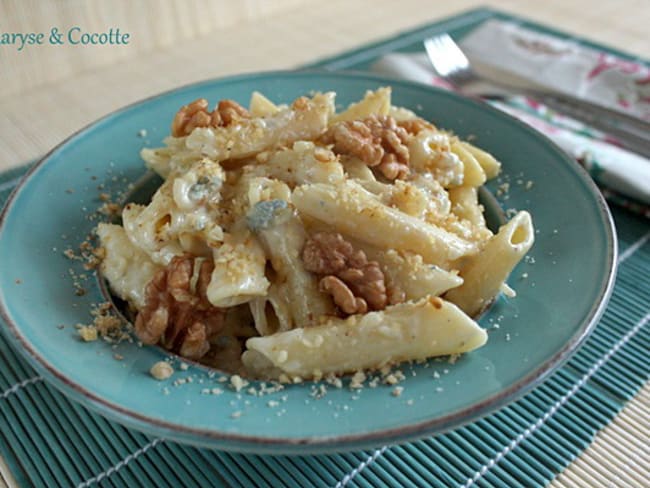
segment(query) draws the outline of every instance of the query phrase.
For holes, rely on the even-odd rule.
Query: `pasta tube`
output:
[[[388,288],[396,292],[402,292],[406,301],[418,300],[426,296],[437,296],[452,288],[460,286],[463,281],[455,272],[448,271],[435,265],[425,263],[420,255],[409,252],[400,252],[394,249],[384,250],[358,240],[347,234],[342,234],[343,238],[352,244],[355,249],[363,250],[369,261],[376,261],[384,274]],[[304,221],[305,226],[310,234],[318,232],[330,232],[332,228],[318,221]]]
[[[419,133],[410,141],[408,145],[410,156],[409,166],[418,173],[425,174],[430,173],[445,188],[462,185],[464,182],[465,171],[463,162],[451,149],[451,144],[450,137],[447,133],[428,130],[424,130]]]
[[[483,212],[484,208],[479,202],[478,197],[478,189],[473,187],[460,186],[449,190],[449,196],[452,206],[452,213],[460,219],[464,226],[471,234],[471,240],[485,241],[491,237],[492,233],[487,227]]]
[[[372,182],[376,183],[376,179],[371,169],[366,164],[356,157],[344,156],[341,159],[345,172],[349,178],[353,178],[366,183]],[[381,186],[383,184],[377,183]]]
[[[123,209],[122,218],[125,230],[132,243],[147,253],[155,263],[167,265],[173,258],[187,252],[197,255],[210,255],[209,245],[216,245],[223,239],[223,231],[217,222],[218,205],[225,174],[219,164],[208,160],[202,160],[193,164],[189,170],[181,175],[176,175],[166,180],[153,196],[151,202],[145,206],[130,203]]]
[[[367,246],[363,248],[368,258],[379,263],[382,270],[392,286],[403,292],[407,301],[420,299],[428,295],[436,296],[461,285],[463,281],[459,276],[434,265],[424,263],[420,255],[407,252],[401,253],[395,250],[380,250]]]
[[[454,154],[456,154],[463,164],[463,185],[467,186],[476,187],[483,185],[486,181],[486,175],[483,169],[477,160],[469,150],[460,142],[453,142],[451,145],[451,149]]]
[[[266,117],[274,115],[278,113],[282,109],[279,107],[270,100],[260,92],[254,91],[251,96],[251,99],[249,105],[249,111],[253,117]]]
[[[283,288],[291,314],[292,322],[288,324],[280,323],[280,330],[287,330],[294,327],[307,327],[317,322],[321,316],[334,314],[334,307],[329,297],[319,291],[317,277],[305,270],[300,254],[306,238],[305,231],[299,219],[282,199],[258,202],[248,214],[247,218],[248,226],[260,239],[277,277],[275,281]]]
[[[256,329],[261,336],[269,335],[282,330],[289,330],[292,328],[293,320],[288,298],[286,295],[286,288],[276,283],[271,283],[266,296],[253,299],[249,303],[250,308]]]
[[[230,307],[247,302],[256,297],[265,295],[269,286],[269,282],[265,275],[266,258],[260,245],[248,229],[238,230],[236,232],[224,234],[224,243],[213,251],[214,263],[215,267],[212,273],[206,294],[209,301],[216,307]]]
[[[321,184],[305,185],[295,188],[291,200],[301,213],[330,225],[337,231],[353,236],[359,240],[386,249],[394,249],[413,252],[421,255],[429,263],[443,263],[477,251],[476,245],[432,224],[427,223],[381,203],[372,194],[356,183],[349,181],[337,187]]]
[[[344,319],[334,318],[322,325],[305,329],[301,328],[264,337],[248,339],[246,343],[248,350],[242,357],[243,363],[257,373],[282,372],[290,376],[303,378],[318,377],[322,374],[351,372],[369,368],[376,368],[407,360],[415,360],[435,356],[461,353],[473,350],[485,344],[487,337],[486,332],[454,305],[438,298],[424,298],[416,303],[404,303],[390,307],[383,311],[373,312]]]
[[[491,154],[467,142],[463,141],[459,143],[470,153],[471,153],[480,165],[485,173],[488,180],[495,177],[499,174],[501,167],[501,163],[496,160]]]
[[[445,298],[457,305],[470,316],[480,313],[494,298],[499,292],[502,285],[514,267],[523,257],[533,244],[534,240],[534,232],[529,212],[521,211],[499,229],[498,233],[489,239],[481,252],[469,258],[459,273],[465,282],[459,287],[446,292]]]
[[[143,149],[140,154],[149,167],[165,178],[175,172],[184,172],[192,163],[205,157],[217,162],[227,160],[238,160],[252,156],[262,151],[299,140],[311,140],[321,135],[326,129],[330,118],[334,111],[334,93],[318,93],[311,99],[302,99],[302,103],[298,103],[267,118],[244,119],[240,123],[229,126],[213,128],[209,127],[194,129],[189,136],[182,138],[170,138],[166,143],[175,149],[171,151],[164,149]]]
[[[418,118],[417,114],[410,110],[403,107],[391,106],[388,114],[392,117],[397,121],[404,121],[413,120]]]
[[[469,186],[461,186],[449,190],[449,196],[452,206],[452,212],[461,219],[466,220],[476,226],[485,227],[486,225],[482,207],[478,202],[478,193],[477,188]]]
[[[146,253],[132,243],[121,226],[109,224],[99,223],[96,231],[106,255],[101,264],[101,272],[108,281],[113,292],[122,299],[139,309],[145,305],[145,290],[148,283],[161,267],[153,262]]]
[[[296,141],[290,149],[283,149],[270,154],[264,162],[252,168],[251,174],[257,174],[280,180],[292,186],[309,183],[319,183],[338,184],[344,181],[344,174],[343,167],[332,152],[323,148],[317,148],[312,141]]]
[[[332,123],[362,119],[366,118],[372,115],[377,115],[379,116],[388,115],[391,109],[391,87],[384,87],[374,91],[367,91],[364,97],[361,101],[352,104],[344,111],[332,117]]]

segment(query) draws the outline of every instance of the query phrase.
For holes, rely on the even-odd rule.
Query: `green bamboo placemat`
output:
[[[0,451],[20,486],[153,486],[157,487],[204,486],[374,487],[378,486],[489,487],[544,486],[586,448],[597,431],[609,422],[650,376],[647,354],[650,349],[650,285],[650,231],[645,220],[614,207],[620,252],[618,277],[610,304],[594,333],[576,355],[552,377],[522,399],[481,420],[450,433],[409,444],[343,454],[298,457],[241,455],[194,448],[150,437],[108,421],[73,402],[43,382],[0,335]],[[362,68],[380,54],[396,49],[412,50],[426,37],[446,30],[460,36],[481,21],[494,16],[507,17],[482,8],[319,63],[329,69]],[[26,167],[0,174],[0,207],[4,204]]]

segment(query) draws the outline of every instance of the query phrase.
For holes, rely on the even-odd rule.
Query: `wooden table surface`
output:
[[[113,26],[131,34],[130,43],[125,46],[27,46],[20,52],[7,46],[0,49],[0,171],[38,158],[70,134],[104,114],[142,98],[184,84],[203,79],[251,71],[289,68],[362,45],[479,5],[488,5],[527,17],[641,56],[650,56],[650,3],[646,0],[545,0],[495,0],[484,2],[465,0],[450,2],[411,0],[391,0],[363,1],[337,0],[325,2],[302,0],[248,1],[236,2],[200,0],[158,2],[154,0],[101,2],[48,2],[36,0],[4,0],[0,5],[3,32],[48,32],[52,26],[82,26],[88,32],[103,32]]]
[[[198,80],[251,71],[289,68],[360,46],[477,6],[489,6],[526,17],[642,57],[650,57],[650,0],[549,0],[542,2],[535,0],[458,0],[451,2],[412,0],[336,0],[327,2],[307,0],[246,1],[236,2],[200,0],[159,2],[154,0],[128,1],[50,2],[35,0],[4,0],[0,5],[1,32],[48,32],[52,26],[79,26],[90,32],[103,32],[113,27],[130,34],[129,44],[124,46],[26,46],[21,52],[11,46],[0,46],[0,171],[37,159],[73,132],[108,112],[153,94]],[[642,436],[646,447],[650,436],[647,419],[650,408],[650,386],[641,391],[578,459],[554,481],[552,486],[608,486],[594,474],[594,465],[613,473],[624,484],[626,467],[607,454],[612,448],[625,453],[630,430]],[[0,470],[12,485],[11,477],[0,458]]]

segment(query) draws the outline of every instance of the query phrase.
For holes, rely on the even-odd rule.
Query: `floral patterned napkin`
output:
[[[573,39],[562,38],[538,32],[511,21],[488,20],[461,40],[461,47],[475,69],[488,71],[581,98],[643,120],[650,123],[650,68],[641,62],[634,62],[586,46]]]
[[[474,66],[476,57],[481,57],[480,64],[493,72],[497,71],[521,83],[547,87],[573,94],[646,121],[650,121],[650,70],[641,63],[635,63],[582,46],[575,42],[527,30],[516,24],[500,21],[488,21],[461,41],[461,46]],[[625,149],[613,138],[579,121],[565,116],[527,97],[513,96],[498,100],[487,100],[491,105],[525,122],[551,139],[585,168],[600,187],[605,197],[611,202],[650,218],[650,160]],[[425,53],[411,54],[391,53],[378,60],[373,67],[373,71],[435,85],[447,89],[453,89],[447,82],[436,77]]]

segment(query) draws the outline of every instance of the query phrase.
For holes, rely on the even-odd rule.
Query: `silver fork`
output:
[[[529,96],[562,113],[582,121],[615,137],[629,149],[650,158],[650,125],[635,118],[569,95],[548,91],[518,87],[481,75],[472,69],[470,62],[456,42],[447,33],[424,40],[424,46],[430,61],[437,74],[455,87],[459,92],[469,95],[479,95],[485,98],[503,98],[504,94],[514,95],[516,94]]]
[[[512,93],[526,94],[532,91],[532,83],[526,83],[526,87],[493,78],[488,78],[478,73],[472,68],[469,60],[454,40],[447,33],[438,36],[429,38],[424,41],[424,46],[430,61],[436,73],[454,86],[457,90],[469,95],[477,95],[482,96],[495,94],[514,94]]]
[[[469,60],[451,37],[447,34],[443,34],[436,37],[429,38],[424,41],[424,46],[430,61],[438,76],[448,81],[460,91],[469,84],[480,80],[480,76],[471,68]]]

